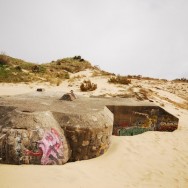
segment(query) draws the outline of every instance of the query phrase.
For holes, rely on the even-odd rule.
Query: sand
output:
[[[14,165],[0,165],[0,188],[33,188],[37,187],[42,188],[62,187],[71,188],[75,187],[80,188],[124,188],[122,187],[155,188],[161,187],[168,188],[188,188],[188,110],[180,108],[171,103],[167,100],[164,100],[164,96],[173,100],[176,102],[187,102],[181,90],[175,94],[168,88],[170,83],[149,83],[145,81],[135,81],[129,86],[119,87],[107,83],[107,79],[103,77],[91,77],[92,81],[98,84],[98,88],[95,92],[81,93],[79,90],[79,84],[82,80],[82,79],[74,81],[71,86],[67,86],[71,83],[66,81],[61,84],[63,85],[53,87],[46,84],[39,85],[49,91],[68,91],[72,89],[78,94],[86,95],[84,96],[107,94],[110,92],[116,94],[125,92],[130,87],[137,88],[138,83],[142,87],[156,92],[156,87],[160,88],[156,96],[154,92],[150,98],[158,104],[163,104],[163,108],[179,118],[180,120],[178,130],[171,133],[167,132],[146,132],[137,136],[127,137],[129,136],[122,137],[112,136],[112,142],[109,150],[103,155],[97,158],[83,161],[68,163],[62,166],[47,166],[25,165],[18,166]],[[38,84],[0,84],[0,95],[12,95],[30,92],[36,90]]]

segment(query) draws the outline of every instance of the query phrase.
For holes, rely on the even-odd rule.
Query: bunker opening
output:
[[[177,129],[178,125],[179,119],[158,106],[121,106],[107,105],[106,107],[112,112],[114,116],[113,129],[113,135],[122,136],[130,136],[137,135],[143,133],[147,131],[164,131],[171,132]]]

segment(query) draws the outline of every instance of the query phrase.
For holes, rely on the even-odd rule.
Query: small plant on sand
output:
[[[97,89],[97,84],[91,83],[91,81],[89,80],[85,80],[81,83],[80,88],[80,90],[85,92],[86,91],[92,91]]]
[[[113,77],[109,78],[108,82],[110,83],[119,84],[127,85],[131,83],[131,80],[127,79],[127,77],[118,75],[118,76]]]
[[[62,82],[62,80],[61,79],[57,79],[56,87],[57,86],[59,86]]]

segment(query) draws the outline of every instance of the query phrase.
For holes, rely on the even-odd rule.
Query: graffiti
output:
[[[38,150],[39,151],[35,152],[29,150],[25,151],[26,156],[27,155],[34,156],[41,156],[41,164],[45,164],[43,165],[50,164],[59,164],[58,159],[63,159],[63,145],[60,137],[58,133],[55,129],[51,128],[51,130],[44,133],[43,138],[39,141],[37,143]]]
[[[160,122],[160,125],[159,123],[156,129],[158,131],[167,131],[171,132],[175,130],[178,125],[177,123],[169,122],[165,123],[167,122]]]
[[[116,111],[114,114],[114,121],[113,134],[116,135],[122,136],[126,135],[128,136],[140,134],[147,131],[171,131],[169,132],[176,130],[178,126],[178,118],[175,117],[170,114],[164,110],[158,107],[150,107],[136,106],[126,107],[126,111],[123,106],[118,106],[120,107],[116,107]]]
[[[153,129],[148,128],[144,128],[132,127],[134,128],[126,129],[120,129],[119,132],[119,136],[131,136],[143,133],[147,131],[151,131]]]
[[[129,122],[121,122],[118,124],[122,127],[128,127],[129,126]]]

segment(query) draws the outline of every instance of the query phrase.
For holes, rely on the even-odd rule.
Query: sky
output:
[[[0,0],[0,52],[5,53],[13,57],[36,63],[45,63],[66,57],[72,57],[76,55],[80,55],[92,63],[92,65],[98,65],[101,69],[118,74],[125,75],[140,75],[159,78],[172,79],[184,77],[188,78],[188,0],[31,0]]]

